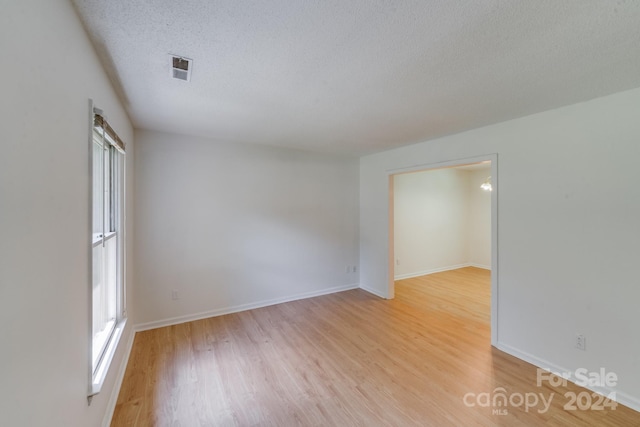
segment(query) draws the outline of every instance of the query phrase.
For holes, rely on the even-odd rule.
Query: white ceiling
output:
[[[640,1],[610,0],[294,0],[253,1],[233,0],[73,0],[105,67],[125,103],[135,127],[206,137],[219,141],[256,143],[357,155],[422,141],[640,86]],[[194,59],[192,79],[189,83],[170,78],[170,53]]]

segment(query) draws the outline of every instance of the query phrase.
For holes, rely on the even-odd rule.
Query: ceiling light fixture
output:
[[[485,179],[485,181],[481,184],[480,188],[485,191],[492,191],[491,175]]]

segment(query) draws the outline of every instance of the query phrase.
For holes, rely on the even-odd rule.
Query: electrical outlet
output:
[[[353,273],[356,273],[357,271],[357,266],[354,265],[353,268]]]
[[[179,294],[177,290],[173,290],[171,296],[172,294],[172,300],[178,300],[179,298]]]
[[[400,260],[398,259],[396,259],[396,265],[400,265]]]
[[[345,271],[346,273],[350,273],[351,271],[351,265],[350,267],[349,265],[345,267]]]
[[[586,350],[586,339],[584,335],[578,334],[576,337],[576,348],[577,348],[584,351]]]

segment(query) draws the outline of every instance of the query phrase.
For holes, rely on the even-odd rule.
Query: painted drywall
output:
[[[3,1],[0,16],[0,60],[4,78],[0,80],[0,126],[2,130],[0,164],[0,423],[7,426],[99,426],[105,418],[117,375],[132,333],[131,325],[126,329],[101,393],[88,405],[87,398],[90,376],[90,321],[89,317],[90,285],[89,112],[89,97],[103,109],[113,127],[129,145],[128,184],[132,183],[133,130],[69,2],[60,0]],[[127,223],[127,281],[132,284],[132,222]],[[127,218],[132,218],[133,195],[129,184]],[[129,294],[129,312],[134,312],[133,295]]]
[[[347,266],[355,266],[358,262],[358,160],[255,145],[227,144],[201,139],[140,130],[136,136],[136,192],[137,196],[135,241],[136,251],[136,300],[145,302],[138,307],[137,323],[147,327],[230,311],[348,287],[357,287],[357,273],[345,271]],[[172,299],[174,290],[178,292],[179,300]]]
[[[491,270],[491,194],[479,188],[490,173],[490,164],[479,170],[469,170],[464,168],[445,168],[394,175],[394,278],[398,280],[466,266],[475,266]]]
[[[487,269],[491,269],[491,192],[482,190],[480,186],[487,178],[490,174],[490,167],[484,169],[467,171],[468,183],[468,198],[469,206],[467,220],[467,260],[470,265]]]
[[[360,162],[360,286],[380,295],[388,295],[389,261],[389,173],[396,170],[496,153],[498,175],[493,175],[498,204],[498,346],[538,364],[574,371],[580,367],[595,371],[603,367],[618,374],[618,399],[640,409],[640,372],[637,367],[640,344],[636,329],[640,319],[637,304],[640,298],[636,265],[640,255],[640,185],[640,169],[636,166],[640,153],[640,88],[443,138],[363,157]],[[575,349],[576,333],[585,334],[587,341],[587,351]]]
[[[394,248],[395,268],[394,275],[396,279],[412,277],[462,266],[469,263],[468,253],[469,215],[469,171],[451,168],[394,175]]]

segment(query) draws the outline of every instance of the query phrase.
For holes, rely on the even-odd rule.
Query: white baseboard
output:
[[[441,272],[453,270],[457,269],[472,266],[468,263],[463,263],[465,264],[460,264],[443,267],[425,270],[409,273],[398,275],[394,275],[394,280],[399,280],[417,277],[436,273]]]
[[[491,266],[484,265],[475,263],[469,263],[468,267],[469,266],[473,267],[487,270],[491,270]]]
[[[229,307],[222,308],[204,312],[164,319],[135,325],[136,332],[147,330],[189,322],[243,311],[255,309],[278,304],[288,302],[350,290],[359,288],[358,284],[347,285],[339,286],[285,297],[272,299]]]
[[[465,264],[460,264],[449,266],[431,269],[410,273],[403,274],[394,276],[394,280],[399,280],[417,277],[446,271],[455,270],[461,268],[470,267],[474,267],[489,270],[491,270],[491,266],[487,266],[479,264],[473,263],[463,263]]]
[[[384,299],[388,299],[388,295],[384,295],[380,292],[369,287],[361,285],[360,288],[361,289],[367,292]]]
[[[567,380],[575,384],[577,380],[572,370],[564,368],[505,344],[498,342],[495,347],[504,352],[544,370],[553,373],[569,373]],[[613,400],[636,411],[640,412],[640,399],[639,399],[628,394],[609,387],[581,386],[587,389],[605,396],[616,396]]]
[[[132,348],[136,332],[135,327],[131,329],[124,351],[125,353],[118,368],[113,388],[106,407],[105,414],[102,425],[104,427],[109,427],[111,423],[124,377],[128,363]]]

